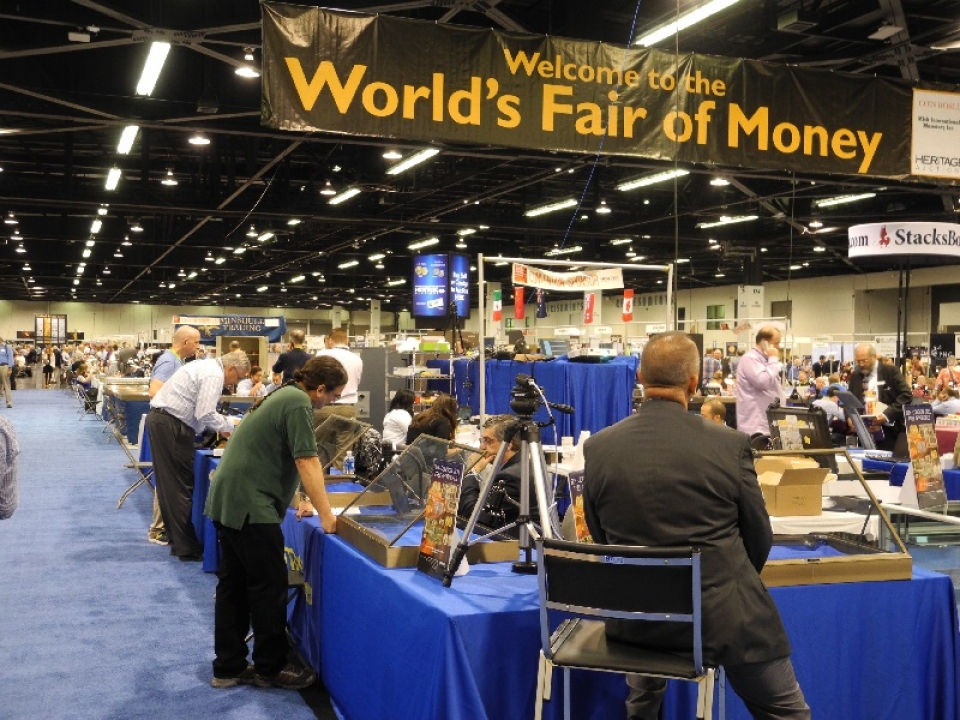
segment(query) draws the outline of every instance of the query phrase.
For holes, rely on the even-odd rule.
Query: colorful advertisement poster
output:
[[[416,256],[414,260],[413,277],[413,317],[428,318],[446,318],[450,313],[452,305],[456,307],[457,317],[469,317],[469,297],[470,286],[469,269],[469,258],[465,255],[440,253]]]
[[[942,509],[946,507],[947,501],[935,430],[935,418],[930,404],[904,405],[908,447],[917,495],[917,501],[919,509]]]
[[[572,512],[574,516],[576,535],[576,541],[586,543],[593,543],[592,537],[586,523],[583,504],[583,495],[584,475],[584,471],[571,471],[568,477],[568,483],[570,491],[571,504],[567,512]]]
[[[424,527],[417,567],[422,572],[435,578],[442,579],[449,566],[453,544],[456,538],[455,527],[456,516],[464,468],[463,462],[438,460],[434,462],[430,484],[426,496]]]

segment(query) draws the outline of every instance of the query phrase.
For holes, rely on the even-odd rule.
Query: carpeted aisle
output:
[[[7,720],[178,718],[296,719],[317,717],[298,692],[245,687],[217,690],[210,688],[215,577],[203,573],[199,563],[182,563],[170,557],[167,548],[149,544],[145,538],[152,507],[152,494],[140,487],[118,511],[115,505],[123,491],[137,476],[123,466],[126,456],[96,419],[79,420],[77,400],[58,390],[19,390],[14,393],[14,409],[0,408],[16,426],[20,447],[20,506],[12,518],[0,523],[0,718]]]

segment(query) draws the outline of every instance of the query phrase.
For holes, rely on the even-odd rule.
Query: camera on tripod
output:
[[[532,377],[524,374],[518,374],[515,379],[515,386],[511,389],[509,405],[512,411],[520,418],[529,419],[539,410],[541,403],[539,391]]]

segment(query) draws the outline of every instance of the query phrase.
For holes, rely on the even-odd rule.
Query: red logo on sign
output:
[[[880,237],[879,244],[884,247],[888,246],[890,243],[890,239],[887,233],[886,226],[881,227]]]

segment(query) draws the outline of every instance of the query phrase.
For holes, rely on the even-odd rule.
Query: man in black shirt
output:
[[[295,371],[303,367],[311,356],[302,348],[305,340],[305,333],[301,330],[296,329],[290,331],[289,335],[290,347],[288,351],[281,353],[278,359],[271,369],[275,373],[282,373],[282,382],[286,383],[292,380]]]

